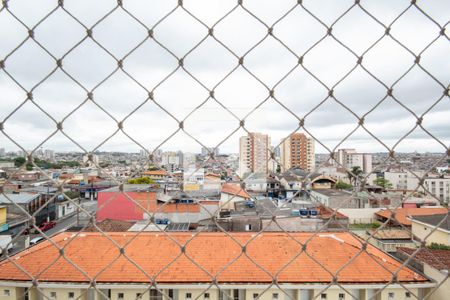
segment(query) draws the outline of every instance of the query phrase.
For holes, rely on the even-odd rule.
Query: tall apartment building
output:
[[[251,133],[246,136],[240,137],[239,160],[239,176],[243,177],[247,173],[262,173],[266,174],[273,169],[269,167],[271,140],[269,136],[265,134],[257,133]]]
[[[315,167],[315,149],[314,138],[309,137],[302,133],[293,133],[281,143],[280,148],[280,157],[281,169],[283,172],[289,169],[294,168],[299,168],[308,171],[313,171]]]
[[[332,165],[337,165],[336,161],[339,163],[339,165],[345,167],[346,169],[350,169],[354,167],[360,167],[363,172],[367,174],[372,171],[372,155],[364,153],[359,153],[354,149],[339,149],[337,155],[336,160],[331,161]]]

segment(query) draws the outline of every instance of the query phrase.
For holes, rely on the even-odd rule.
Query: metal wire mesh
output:
[[[200,13],[190,1],[165,2],[166,10],[156,8],[163,4],[147,3],[143,8],[158,11],[151,20],[134,7],[133,1],[108,1],[89,5],[77,12],[70,1],[36,2],[35,12],[24,3],[25,12],[20,10],[15,1],[2,0],[0,18],[8,19],[15,25],[1,30],[5,34],[14,34],[16,40],[0,58],[1,83],[10,80],[17,87],[21,101],[5,114],[0,123],[0,129],[4,138],[26,153],[26,160],[17,171],[9,175],[5,184],[12,183],[14,176],[31,165],[58,190],[32,213],[17,204],[1,189],[2,194],[27,217],[30,227],[34,229],[58,250],[59,255],[38,274],[31,274],[4,249],[1,256],[29,276],[29,289],[36,289],[41,298],[52,299],[41,287],[40,275],[62,258],[84,275],[89,286],[76,299],[89,297],[89,289],[94,290],[105,298],[112,297],[96,286],[98,276],[120,258],[124,258],[146,277],[147,283],[136,298],[154,297],[154,289],[169,299],[173,297],[158,285],[158,276],[183,256],[210,276],[210,282],[194,299],[199,299],[215,287],[223,291],[222,298],[236,298],[217,278],[243,255],[272,279],[254,298],[264,298],[274,287],[288,299],[294,298],[279,281],[279,276],[299,255],[305,255],[326,270],[332,279],[322,285],[311,298],[318,299],[331,288],[338,287],[348,298],[359,299],[339,279],[341,272],[367,250],[371,237],[360,239],[359,252],[334,271],[329,269],[308,250],[308,243],[336,221],[340,207],[331,211],[331,217],[305,241],[301,241],[281,224],[276,216],[287,204],[262,213],[270,216],[268,223],[244,243],[228,232],[218,220],[219,210],[229,204],[242,190],[246,190],[245,181],[254,174],[243,177],[233,174],[242,189],[214,212],[208,211],[210,222],[243,250],[217,273],[212,274],[187,253],[186,249],[203,231],[198,230],[183,244],[156,222],[156,215],[164,210],[166,203],[153,212],[130,195],[125,188],[128,178],[138,177],[154,163],[159,150],[182,134],[189,142],[208,149],[208,157],[197,169],[212,163],[218,164],[224,171],[228,167],[218,159],[213,151],[240,134],[254,135],[257,130],[252,122],[252,116],[277,105],[293,123],[290,133],[307,132],[338,166],[346,168],[336,160],[337,149],[351,140],[355,133],[363,133],[385,149],[388,154],[376,168],[363,176],[348,171],[357,184],[348,200],[358,198],[358,193],[366,191],[370,176],[390,163],[402,164],[395,150],[419,129],[428,141],[438,145],[441,153],[424,173],[419,174],[408,166],[403,166],[420,184],[403,196],[403,202],[420,190],[446,206],[445,200],[435,196],[424,183],[429,173],[448,159],[450,152],[448,141],[440,132],[434,134],[423,122],[433,110],[449,102],[449,73],[435,74],[425,61],[438,43],[448,46],[448,12],[439,20],[427,10],[427,3],[414,0],[389,13],[389,21],[371,8],[371,1],[352,1],[338,9],[331,3],[322,3],[317,7],[310,1],[289,1],[283,4],[270,3],[282,13],[274,13],[269,19],[258,14],[258,5],[250,1],[229,1],[214,19],[204,17],[217,12],[210,7]],[[66,180],[56,180],[34,160],[37,151],[59,135],[86,155],[85,165],[97,167],[118,188],[116,194],[96,209],[100,211],[122,195],[150,217],[144,227],[122,245],[96,224],[96,214],[65,194]],[[63,252],[89,225],[119,249],[120,254],[93,278]],[[179,253],[173,261],[157,273],[150,274],[127,254],[127,248],[150,226],[154,226],[179,248]],[[89,220],[74,236],[72,240],[62,245],[57,243],[36,225],[36,217],[52,204],[60,194]],[[245,250],[272,226],[286,235],[300,247],[297,255],[275,273],[269,271]],[[120,134],[146,154],[139,164],[133,167],[126,178],[112,177],[95,158],[95,153],[105,147]],[[408,112],[408,128],[391,146],[366,123],[375,112],[390,113],[386,103],[396,104]],[[195,114],[204,109],[208,111],[208,105],[214,105],[230,122],[212,150],[188,125]],[[321,110],[329,110],[327,104],[350,116],[354,127],[347,133],[338,132],[338,142],[332,146],[307,124]],[[163,130],[168,134],[151,147],[140,139],[128,125],[138,111],[150,107],[159,111],[157,118],[170,120],[172,127]],[[362,74],[383,89],[383,93],[363,109],[356,110],[346,101],[347,95],[339,94],[339,89],[355,73]],[[101,111],[109,121],[108,133],[92,145],[65,127],[78,116],[91,110]],[[231,62],[228,68],[213,79],[197,71],[189,62],[196,52],[211,41],[223,51]],[[37,142],[32,150],[26,150],[26,139],[34,136],[33,132],[17,132],[10,124],[26,106],[39,110],[50,122],[48,133]],[[408,266],[420,250],[425,248],[427,239],[447,220],[448,214],[421,242],[416,251],[394,272],[373,260],[391,274],[383,288],[377,290],[369,299],[380,299],[383,290],[395,286],[402,288],[411,298],[428,299],[448,280],[448,275],[424,294],[417,294],[397,279],[399,272]],[[408,98],[396,89],[417,70],[434,84],[433,92],[426,95],[429,100],[420,114],[412,108]],[[287,103],[283,86],[298,71],[307,77],[307,86],[317,86],[312,103],[300,112]],[[238,71],[246,75],[262,92],[248,98],[248,109],[243,113],[230,106],[224,94],[216,92],[222,89],[244,95],[244,90],[234,90],[226,85]],[[57,108],[65,112],[55,116],[40,98],[39,92],[53,76],[64,76],[64,82],[53,92],[62,98],[49,101],[53,107],[61,104],[69,84],[77,90],[77,106]],[[400,48],[407,65],[402,71],[385,69],[377,72],[366,64],[367,59],[380,48],[387,57],[385,42]],[[54,17],[53,24],[62,25],[69,22],[79,30],[66,47],[54,48],[41,39],[40,30]],[[149,79],[129,67],[129,61],[134,59],[135,53],[152,46],[162,54],[157,59],[164,71],[152,66],[150,73],[155,77]],[[113,112],[101,88],[112,89],[111,82],[119,76],[123,82],[132,82],[123,101],[128,110],[119,117]],[[413,43],[395,30],[410,13],[423,19],[416,30],[425,24],[433,28],[423,36],[412,37]],[[73,72],[73,67],[91,54],[82,48],[89,44],[95,48],[109,69],[99,74],[93,66],[87,66],[85,73]],[[188,78],[185,114],[172,107],[165,91],[167,87],[183,89],[186,82],[180,79],[180,74]],[[335,70],[328,56],[339,59],[326,51],[318,52],[320,47],[326,47],[332,42],[353,62],[343,71]],[[301,47],[286,36],[304,29],[290,25],[283,26],[287,19],[300,21],[303,27],[317,27],[317,35],[301,43]],[[359,34],[353,30],[354,37],[343,34],[350,27],[341,25],[353,14],[357,14],[356,25],[371,21],[378,30]],[[273,61],[268,57],[254,63],[252,54],[270,41],[279,49]],[[170,21],[183,28],[186,17],[190,23],[182,32],[186,35],[174,42],[164,29]],[[244,26],[226,34],[221,27],[237,15],[245,19]],[[14,69],[15,62],[22,60],[27,66],[25,70],[35,75],[32,83]],[[274,76],[268,76],[269,64],[282,64],[288,60],[285,69]],[[273,148],[269,147],[266,163],[282,165]],[[20,50],[32,46],[41,54],[34,57],[20,56]],[[386,207],[392,214],[373,234],[387,227],[395,218],[395,207]],[[110,22],[117,14],[132,24],[125,28]],[[445,64],[449,52],[434,54],[438,63]],[[249,23],[254,23],[250,33],[253,37],[239,35]],[[305,186],[311,183],[313,172],[301,179]],[[199,64],[222,59],[211,55]],[[353,41],[369,37],[363,47]],[[57,40],[66,33],[63,28],[52,40]],[[201,126],[212,127],[217,123],[205,121]],[[325,125],[335,125],[332,119],[323,119]],[[156,122],[150,131],[162,130]],[[296,100],[302,106],[302,90]],[[109,34],[109,39],[102,38],[101,31]],[[411,234],[411,230],[400,223],[401,228]],[[326,8],[333,17],[320,12]],[[299,190],[288,200],[301,195]],[[338,226],[343,231],[350,231],[346,226]],[[270,123],[271,115],[268,111],[265,116]],[[205,0],[198,6],[209,6]],[[147,62],[138,58],[138,65]],[[116,44],[128,44],[123,49]],[[312,201],[320,202],[311,194]],[[378,62],[384,64],[383,55]],[[19,239],[20,233],[12,242]]]

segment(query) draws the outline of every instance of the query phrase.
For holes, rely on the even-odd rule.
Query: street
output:
[[[80,211],[79,215],[78,217],[76,213],[70,216],[56,221],[56,226],[51,229],[44,232],[46,236],[50,237],[66,230],[74,226],[84,226],[89,223],[90,216],[85,213]],[[21,235],[15,239],[14,245],[10,253],[10,255],[21,251],[25,248],[27,236],[25,235]],[[95,215],[97,205],[96,201],[85,200],[84,202],[81,202],[81,206],[91,215]],[[29,239],[30,241],[34,238],[41,236],[41,234],[30,234]]]

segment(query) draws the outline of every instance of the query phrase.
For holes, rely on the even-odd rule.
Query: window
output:
[[[50,298],[56,299],[57,297],[57,296],[56,292],[50,292]]]
[[[321,299],[327,299],[327,294],[326,293],[322,293],[321,295]]]
[[[409,292],[405,292],[405,298],[411,298],[411,293]]]
[[[142,293],[136,293],[136,299],[141,299],[142,297]]]
[[[395,293],[391,292],[389,293],[388,294],[388,299],[394,299]]]
[[[10,296],[11,294],[10,290],[9,289],[5,289],[3,292],[3,296]]]
[[[204,296],[205,299],[209,299],[210,298],[210,294],[209,293],[205,293]]]
[[[190,293],[186,293],[185,298],[187,299],[191,299],[192,298],[192,294]]]
[[[339,293],[339,295],[338,299],[341,300],[345,299],[345,294],[343,293]]]
[[[272,295],[272,299],[278,299],[279,298],[279,294],[277,293],[273,293]]]
[[[254,299],[258,298],[259,294],[258,293],[254,293],[253,295],[253,299]]]
[[[75,293],[73,292],[69,292],[68,294],[68,298],[71,299],[75,298]]]
[[[124,293],[119,293],[118,292],[117,297],[119,300],[124,299]]]

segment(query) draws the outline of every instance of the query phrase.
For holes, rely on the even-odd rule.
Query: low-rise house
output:
[[[196,223],[200,220],[211,217],[218,209],[219,205],[219,201],[206,201],[206,199],[198,200],[183,194],[173,195],[175,196],[159,195],[161,191],[157,186],[151,185],[127,185],[123,185],[123,192],[119,192],[119,187],[115,187],[98,192],[98,199],[97,220],[102,221],[106,219],[129,221],[147,220],[153,217],[156,222],[160,220],[168,220],[175,223]]]
[[[411,223],[411,229],[415,239],[422,241],[426,241],[427,246],[434,243],[450,246],[450,213],[448,212],[445,214],[425,215],[421,216],[413,216],[409,219]]]
[[[165,170],[154,170],[150,171],[146,171],[142,173],[142,176],[148,177],[153,180],[158,181],[163,180],[167,180],[170,176],[170,174]]]
[[[5,206],[0,205],[0,232],[2,232],[7,231],[9,227],[8,228],[7,217],[7,207]]]
[[[395,253],[399,247],[405,247],[415,249],[419,245],[413,241],[410,232],[406,230],[398,229],[383,229],[375,230],[377,229],[367,231],[367,235],[370,236],[369,242],[378,248],[386,252],[391,253]]]
[[[6,206],[9,213],[29,217],[25,213],[32,215],[34,214],[36,221],[38,225],[43,222],[49,220],[55,220],[55,200],[51,200],[46,205],[46,201],[41,194],[21,193],[15,193],[13,194],[0,194],[0,205]],[[46,206],[43,208],[41,207]]]
[[[138,235],[133,232],[109,233],[107,238],[103,233],[86,232],[82,234],[61,233],[51,238],[54,244],[46,241],[23,251],[0,263],[0,292],[5,300],[19,299],[22,294],[30,300],[37,300],[43,297],[60,299],[75,298],[96,300],[105,297],[116,300],[147,299],[169,299],[180,300],[197,298],[214,300],[225,299],[227,294],[238,300],[259,298],[263,300],[276,299],[280,300],[295,299],[303,300],[320,299],[406,299],[412,293],[421,299],[437,284],[371,245],[363,248],[363,242],[349,233],[261,233],[255,236],[254,232],[232,233],[215,233],[201,232],[193,237],[191,233],[170,233],[170,237],[159,232],[143,232]],[[64,248],[64,259],[54,259],[61,255],[59,248]],[[149,278],[157,278],[156,287],[150,284]],[[95,277],[95,290],[90,281]],[[302,250],[302,244],[306,244],[306,250]],[[395,272],[395,282],[391,281]]]
[[[252,198],[251,197],[248,192],[239,185],[237,184],[233,184],[227,183],[222,185],[220,200],[220,208],[224,210],[235,210],[235,203],[237,202],[250,200]]]
[[[361,207],[360,200],[359,198],[355,197],[349,192],[344,191],[335,189],[321,189],[317,190],[310,190],[310,197],[313,202],[318,202],[327,207],[335,209],[342,208],[357,208]]]
[[[412,223],[410,217],[423,216],[428,216],[435,215],[444,214],[448,213],[448,209],[443,207],[425,207],[421,208],[399,208],[391,210],[389,209],[384,209],[374,213],[378,221],[383,223],[388,222],[387,226],[400,226],[411,227]]]
[[[439,285],[427,299],[434,300],[446,300],[449,298],[450,286],[449,274],[450,266],[450,250],[434,250],[425,248],[418,251],[416,249],[404,248],[399,248],[396,256],[404,260],[410,259],[408,265],[413,268],[424,274],[435,281]]]

